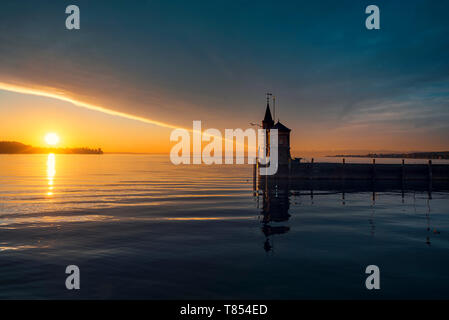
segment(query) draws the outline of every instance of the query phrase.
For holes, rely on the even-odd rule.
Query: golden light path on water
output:
[[[48,190],[47,194],[48,196],[52,196],[53,194],[54,183],[54,179],[56,172],[55,166],[56,164],[55,158],[55,154],[51,153],[49,155],[48,153],[47,164],[47,174],[48,186]]]

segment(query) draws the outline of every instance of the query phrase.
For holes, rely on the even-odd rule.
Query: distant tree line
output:
[[[102,148],[93,149],[84,147],[82,148],[45,148],[35,147],[18,142],[12,141],[0,141],[0,154],[42,154],[46,153],[69,154],[103,154]]]

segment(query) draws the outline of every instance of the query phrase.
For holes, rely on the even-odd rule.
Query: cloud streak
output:
[[[112,116],[116,116],[127,119],[141,122],[161,127],[173,129],[180,128],[174,125],[150,119],[143,117],[130,114],[123,112],[116,111],[108,109],[104,107],[80,101],[74,99],[60,94],[42,91],[42,90],[23,87],[2,82],[0,82],[0,89],[12,92],[51,98],[71,103],[76,106],[104,113]]]

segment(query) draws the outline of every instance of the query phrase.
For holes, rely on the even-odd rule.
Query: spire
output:
[[[271,111],[270,112],[269,102],[267,102],[266,110],[264,120],[262,121],[269,123],[274,122],[272,118]]]
[[[262,127],[265,129],[270,129],[274,124],[273,118],[272,117],[270,108],[269,103],[270,96],[272,95],[271,93],[267,93],[267,103],[264,120],[262,122]]]

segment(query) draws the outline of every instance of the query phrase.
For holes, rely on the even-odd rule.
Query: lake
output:
[[[386,190],[379,192],[372,190],[344,192],[335,187],[328,190],[303,190],[276,186],[267,190],[253,190],[252,168],[248,165],[234,166],[173,166],[166,155],[0,155],[0,299],[305,299],[432,299],[449,298],[449,193],[436,190]],[[77,264],[81,273],[81,289],[68,291],[65,286],[65,267]],[[367,290],[365,286],[365,267],[376,264],[380,270],[380,290]]]

